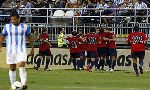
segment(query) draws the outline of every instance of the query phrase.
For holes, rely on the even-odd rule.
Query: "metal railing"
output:
[[[130,32],[132,32],[132,29],[135,25],[138,22],[142,32],[146,33],[149,38],[150,34],[150,20],[149,22],[150,16],[150,8],[143,9],[139,9],[145,11],[145,15],[137,15],[138,9],[126,9],[114,8],[104,9],[100,8],[98,9],[94,8],[90,8],[86,9],[88,12],[93,11],[97,13],[97,15],[81,15],[76,15],[78,11],[82,11],[84,9],[82,8],[21,8],[18,10],[24,10],[24,13],[21,13],[21,18],[24,18],[25,22],[31,26],[31,28],[36,28],[38,31],[38,33],[41,33],[41,28],[44,27],[48,27],[48,33],[50,34],[52,41],[57,41],[57,35],[58,37],[60,27],[64,27],[66,31],[66,34],[70,34],[73,30],[77,30],[80,28],[82,28],[85,34],[89,32],[91,27],[99,27],[110,28],[115,33],[118,43],[120,43],[122,44],[125,39]],[[4,23],[6,22],[2,23],[3,18],[8,19],[9,14],[11,9],[5,8],[0,8],[0,21],[1,19],[0,25],[1,31]],[[64,13],[68,11],[73,11],[73,15],[67,16],[63,15],[54,16],[54,14],[56,10],[62,10]],[[120,15],[120,11],[121,12],[125,10],[129,10],[133,12],[133,15]],[[110,16],[104,14],[102,13],[106,10],[113,10],[114,14]],[[109,18],[109,19],[114,22],[105,23],[104,20],[105,18]],[[137,21],[137,18],[142,18],[146,21],[144,22],[142,22]],[[40,10],[42,11],[37,13],[36,11],[40,11]],[[29,19],[28,20],[28,21],[25,20]],[[34,21],[35,19],[35,23]]]

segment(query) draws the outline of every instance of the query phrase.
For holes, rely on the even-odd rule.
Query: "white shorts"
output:
[[[23,52],[19,53],[10,53],[12,54],[8,53],[6,55],[6,60],[7,64],[16,64],[22,61],[26,61],[27,59],[27,53]]]

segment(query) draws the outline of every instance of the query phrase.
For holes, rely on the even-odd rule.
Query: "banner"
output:
[[[70,58],[69,49],[57,48],[52,48],[51,50],[53,57],[52,55],[49,67],[52,69],[72,69],[73,67],[72,62]],[[130,53],[130,49],[117,49],[117,54],[116,65],[115,70],[132,70],[132,61]],[[25,65],[29,68],[33,68],[36,63],[37,60],[39,55],[38,52],[38,48],[35,48],[35,52],[34,56],[32,56],[28,55],[27,58],[27,65]],[[150,51],[148,50],[146,50],[146,52],[144,62],[144,70],[150,70]],[[7,67],[5,62],[6,62],[5,57],[5,53],[4,48],[3,52],[0,53],[1,61],[0,59],[1,64],[0,62],[0,67]],[[41,64],[41,68],[44,68],[45,64],[45,58],[43,58],[43,60]],[[30,49],[29,47],[27,50],[28,54],[30,50]],[[108,66],[105,66],[105,69],[108,69]],[[85,62],[85,69],[86,67],[86,60]]]

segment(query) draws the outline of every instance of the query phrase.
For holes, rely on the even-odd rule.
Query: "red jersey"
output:
[[[129,35],[127,39],[127,42],[131,43],[131,52],[140,51],[145,51],[145,44],[144,43],[147,39],[146,35],[144,33],[140,32],[134,32],[130,34]]]
[[[102,47],[101,42],[101,35],[99,34],[97,34],[99,38],[100,42],[101,43],[97,43],[97,48],[98,48]]]
[[[109,41],[108,44],[108,48],[116,48],[116,44],[115,41]],[[109,33],[109,39],[114,39],[115,37],[114,38],[114,33]]]
[[[50,50],[50,44],[49,35],[46,33],[42,33],[41,35],[40,33],[39,39],[40,43],[39,47],[39,51],[46,51]]]
[[[81,38],[83,42],[80,44],[80,50],[82,51],[86,51],[87,45],[86,39],[87,39],[86,35],[82,35]]]
[[[87,45],[88,43],[87,47],[87,51],[96,51],[97,49],[97,44],[100,43],[100,39],[99,35],[91,33],[86,35],[87,37]]]
[[[101,43],[101,47],[106,47],[106,40],[103,39],[106,38],[107,35],[104,31],[101,35],[100,33]]]
[[[78,37],[74,36],[75,37],[67,37],[66,40],[68,40],[70,44],[69,46],[70,48],[70,53],[79,53],[81,51],[80,48],[80,44],[82,41],[82,39]]]

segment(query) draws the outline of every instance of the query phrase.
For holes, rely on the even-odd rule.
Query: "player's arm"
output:
[[[1,53],[2,43],[4,41],[5,37],[6,36],[0,35],[0,51]]]
[[[126,46],[127,45],[132,43],[130,34],[127,38],[126,42]]]
[[[31,50],[30,54],[33,55],[34,53],[34,48],[33,41],[34,41],[31,35],[27,36],[28,41],[31,48]]]
[[[28,40],[29,44],[31,48],[30,54],[33,55],[34,53],[34,43],[33,45],[34,40],[31,34],[31,30],[30,27],[27,27],[27,29],[25,33],[26,36]]]

